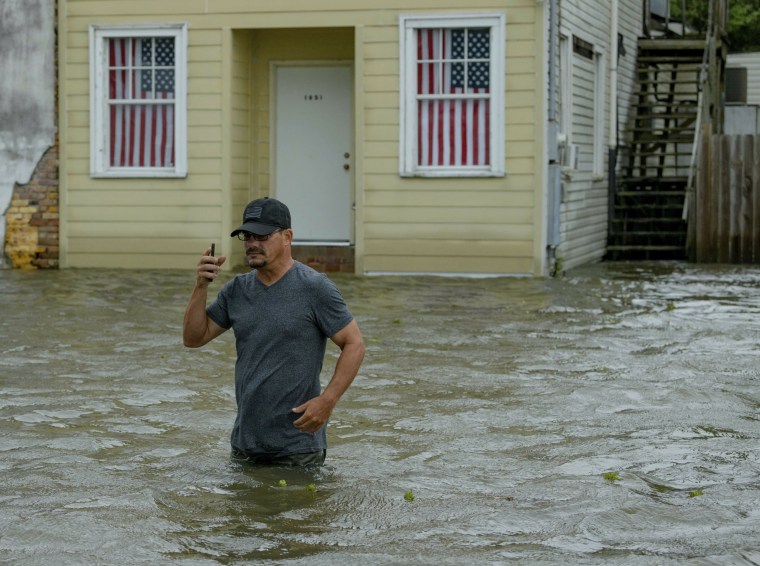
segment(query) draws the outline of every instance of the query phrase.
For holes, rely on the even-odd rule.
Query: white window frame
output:
[[[90,177],[121,178],[174,178],[187,176],[187,28],[187,23],[173,24],[117,25],[91,25],[89,29],[90,64]],[[110,167],[107,157],[109,145],[108,94],[109,90],[108,77],[108,39],[120,37],[173,37],[175,42],[175,65],[174,140],[175,162],[173,167]]]
[[[399,19],[400,47],[400,117],[399,174],[403,177],[497,177],[505,175],[504,158],[505,131],[504,124],[505,91],[504,87],[505,63],[506,18],[504,13],[488,14],[414,15],[402,15]],[[491,96],[490,101],[489,145],[490,151],[488,166],[445,166],[419,167],[417,153],[416,48],[415,33],[418,28],[476,28],[489,28],[491,41],[490,48],[489,87]]]
[[[596,47],[594,53],[594,78],[595,82],[594,89],[594,115],[598,118],[594,121],[593,144],[593,177],[598,180],[604,178],[606,118],[607,114],[605,111],[606,95],[606,57],[603,49]]]

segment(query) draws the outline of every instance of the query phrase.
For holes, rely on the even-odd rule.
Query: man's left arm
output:
[[[330,338],[341,350],[333,376],[323,392],[318,396],[293,409],[294,412],[302,415],[293,424],[303,432],[314,433],[325,425],[341,397],[352,383],[358,372],[364,357],[365,348],[361,332],[356,321],[352,321]]]

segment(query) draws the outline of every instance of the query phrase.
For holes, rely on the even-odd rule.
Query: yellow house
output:
[[[546,274],[546,40],[549,2],[530,0],[383,0],[309,2],[305,0],[59,0],[60,266],[70,267],[191,268],[210,241],[237,266],[243,264],[240,242],[229,238],[249,200],[267,195],[288,203],[293,215],[296,256],[316,263],[337,256],[356,273]]]

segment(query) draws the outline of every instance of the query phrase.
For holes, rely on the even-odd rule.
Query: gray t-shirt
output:
[[[235,389],[238,412],[231,436],[232,448],[251,454],[265,454],[277,456],[319,451],[326,448],[326,426],[314,434],[301,432],[292,423],[301,416],[291,410],[321,393],[319,378],[326,347],[326,339],[342,329],[354,319],[334,283],[324,275],[296,261],[291,269],[269,288],[259,281],[254,271],[232,278],[219,292],[216,299],[207,309],[208,316],[222,328],[232,328],[236,337],[237,360],[235,370]]]

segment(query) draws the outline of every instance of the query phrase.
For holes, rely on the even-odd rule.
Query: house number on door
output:
[[[316,101],[321,100],[323,99],[323,95],[319,94],[305,94],[304,96],[304,100],[311,101]]]

